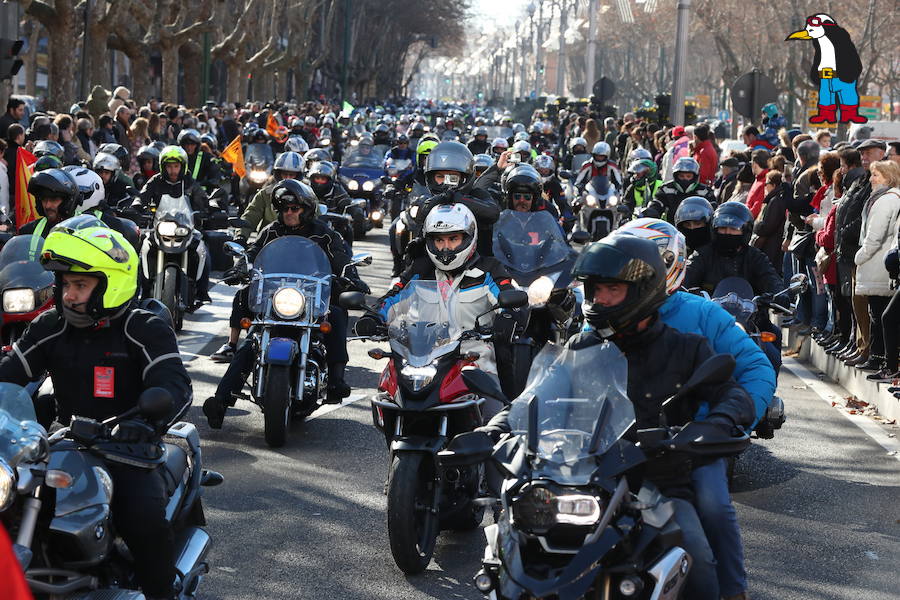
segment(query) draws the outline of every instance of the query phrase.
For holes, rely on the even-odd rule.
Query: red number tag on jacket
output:
[[[114,383],[114,368],[110,367],[94,366],[94,397],[103,398],[115,398]]]

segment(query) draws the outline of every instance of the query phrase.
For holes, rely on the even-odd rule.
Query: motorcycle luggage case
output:
[[[224,251],[224,244],[232,239],[227,231],[208,231],[203,234],[210,252],[211,265],[211,270],[216,271],[225,271],[233,266],[233,258]]]

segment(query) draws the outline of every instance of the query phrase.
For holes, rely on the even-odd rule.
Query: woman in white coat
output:
[[[900,212],[900,167],[890,161],[879,161],[870,165],[872,192],[864,207],[860,240],[861,246],[854,258],[857,269],[856,283],[854,293],[868,297],[869,311],[871,322],[871,338],[870,359],[864,368],[882,373],[885,368],[884,336],[881,321],[884,312],[893,293],[890,277],[885,266],[884,257],[894,245],[898,229],[898,216]]]

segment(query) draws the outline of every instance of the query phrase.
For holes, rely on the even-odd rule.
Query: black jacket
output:
[[[699,196],[704,198],[714,205],[716,204],[715,194],[712,189],[701,183],[697,183],[689,192],[683,192],[675,185],[674,181],[667,181],[659,188],[653,198],[646,206],[641,213],[641,217],[663,218],[664,213],[667,221],[674,224],[675,213],[683,200],[688,197]]]
[[[198,149],[194,157],[188,156],[187,172],[198,183],[202,186],[218,186],[222,178],[222,174],[218,166],[212,159],[210,155]],[[197,168],[197,160],[201,161]],[[196,171],[196,177],[193,176]]]
[[[844,195],[836,210],[835,220],[836,238],[835,248],[838,261],[850,265],[854,265],[854,257],[860,246],[859,241],[862,223],[862,215],[865,204],[871,194],[871,186],[868,175],[861,166],[852,170],[847,174],[854,179],[849,187],[845,187]]]
[[[757,248],[745,246],[733,256],[724,256],[716,252],[713,244],[708,244],[693,253],[688,259],[683,286],[688,289],[699,287],[711,294],[721,280],[733,276],[745,278],[752,287],[755,294],[776,293],[782,289],[782,278],[778,275],[767,256]]]
[[[487,140],[483,141],[476,140],[478,139],[474,139],[468,143],[467,147],[473,155],[480,154],[490,154],[491,143]]]
[[[698,366],[714,354],[705,337],[675,330],[657,319],[648,329],[634,336],[626,337],[613,341],[625,355],[628,363],[628,395],[634,407],[637,429],[659,427],[659,414],[663,402],[677,392],[680,386],[688,380]],[[709,406],[708,422],[721,424],[727,427],[748,427],[755,417],[754,405],[748,394],[730,377],[726,383],[701,386],[692,394],[666,410],[668,425],[682,425],[692,421],[701,403],[706,401]],[[645,473],[668,495],[690,498],[690,461],[683,456],[670,455],[651,461]],[[593,330],[576,335],[566,345],[576,350],[602,343],[602,339]],[[507,408],[492,419],[487,427],[490,434],[510,432]]]
[[[176,198],[184,195],[188,197],[194,211],[198,211],[202,217],[208,214],[208,198],[202,186],[198,185],[189,174],[184,175],[181,180],[173,183],[168,181],[162,173],[158,173],[150,178],[141,190],[139,197],[143,207],[158,206],[161,198],[164,194]]]
[[[786,184],[782,184],[778,189],[772,191],[765,197],[763,211],[761,217],[757,219],[753,231],[756,237],[754,247],[763,251],[769,259],[771,264],[778,270],[781,264],[782,253],[781,248],[786,218],[786,199],[791,193],[790,187]]]
[[[37,317],[13,346],[13,351],[0,359],[0,381],[24,385],[48,371],[52,380],[58,405],[62,413],[100,419],[116,416],[135,406],[142,391],[151,387],[163,387],[173,395],[174,405],[170,420],[192,401],[191,381],[182,363],[174,331],[164,322],[150,312],[135,308],[127,309],[121,316],[111,319],[106,326],[96,329],[82,329],[69,325],[55,307]],[[105,381],[112,387],[105,390]]]
[[[726,177],[720,177],[715,180],[714,187],[715,195],[719,204],[723,203],[729,200],[737,185],[737,177],[738,171],[736,169]]]

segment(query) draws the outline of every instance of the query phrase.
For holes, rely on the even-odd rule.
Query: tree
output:
[[[54,110],[67,110],[75,97],[75,77],[76,69],[72,68],[72,50],[77,46],[76,13],[74,0],[54,0],[52,4],[44,0],[19,0],[26,15],[32,16],[46,28],[50,42],[48,46],[48,88],[47,107]]]

